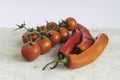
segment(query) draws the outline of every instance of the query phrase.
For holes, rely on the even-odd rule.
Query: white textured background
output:
[[[120,11],[120,4],[119,6],[120,0],[0,0],[0,27],[16,27],[15,24],[20,24],[24,22],[24,20],[29,27],[34,27],[38,25],[42,25],[46,24],[46,20],[51,21],[56,21],[56,22],[67,17],[71,16],[76,18],[78,22],[79,22],[87,26],[88,27],[94,28],[107,27],[112,27],[116,28],[120,27],[120,15],[119,17]]]

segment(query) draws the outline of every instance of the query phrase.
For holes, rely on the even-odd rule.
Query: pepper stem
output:
[[[49,65],[54,63],[63,62],[63,61],[58,59],[53,61],[52,61],[45,65],[42,70],[45,70]]]
[[[52,67],[49,68],[52,69],[56,68],[59,62],[56,62],[54,66]]]
[[[50,62],[44,66],[42,70],[44,70],[50,65],[54,63],[56,64],[52,67],[50,67],[50,69],[54,69],[58,64],[60,62],[61,62],[65,65],[63,66],[68,66],[70,61],[68,56],[64,57],[66,58],[60,59],[58,57],[58,59]]]

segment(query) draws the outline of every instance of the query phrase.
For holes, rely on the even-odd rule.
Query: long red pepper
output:
[[[96,39],[94,44],[86,50],[80,54],[69,54],[69,55],[64,57],[64,59],[60,59],[59,61],[59,59],[51,62],[44,66],[43,69],[44,71],[46,67],[51,64],[54,63],[62,62],[66,67],[73,69],[74,68],[78,68],[89,64],[96,60],[101,54],[104,50],[106,47],[108,43],[109,38],[108,37],[105,33],[102,33],[98,35]]]
[[[79,23],[77,23],[77,28],[82,31],[82,33],[85,35],[82,37],[86,38],[93,39],[92,35],[91,34],[87,28]]]
[[[81,41],[75,48],[73,52],[77,54],[80,54],[78,53],[82,52],[88,48],[94,43],[94,39],[88,29],[82,25],[78,23],[77,26],[78,24],[77,29],[78,27],[79,31],[81,31],[82,35]]]
[[[72,51],[77,44],[80,43],[82,34],[81,35],[81,31],[78,30],[80,29],[76,29],[73,33],[73,34],[61,48],[58,53],[58,56],[61,56],[62,54],[67,55],[72,52]]]

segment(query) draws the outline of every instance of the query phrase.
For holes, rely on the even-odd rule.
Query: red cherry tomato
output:
[[[33,42],[39,38],[40,36],[40,34],[39,33],[35,33],[25,32],[22,37],[22,39],[23,43],[27,43],[31,38]]]
[[[47,31],[48,29],[48,27],[46,26],[42,26],[39,28],[43,31]]]
[[[47,23],[46,27],[47,26],[50,28],[56,28],[57,27],[57,23],[55,22],[47,22]]]
[[[66,28],[62,27],[61,27],[59,31],[59,32],[61,36],[61,43],[63,43],[67,41],[69,37],[69,32]]]
[[[40,39],[38,42],[39,47],[40,45],[41,50],[41,54],[44,54],[49,51],[52,47],[52,43],[49,38],[45,37],[46,38]]]
[[[75,19],[71,17],[69,17],[65,19],[65,21],[67,24],[67,26],[68,30],[72,31],[76,29],[77,25],[77,23]]]
[[[22,46],[21,51],[23,57],[28,61],[32,61],[36,59],[40,56],[41,52],[41,50],[38,44],[24,44],[26,45]]]
[[[60,34],[56,31],[55,30],[51,30],[47,33],[49,34],[47,35],[50,39],[52,43],[52,47],[53,46],[59,43],[61,39],[61,38]]]

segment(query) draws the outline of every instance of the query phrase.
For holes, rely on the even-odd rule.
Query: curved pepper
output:
[[[72,52],[72,51],[76,45],[80,43],[82,34],[81,35],[81,30],[80,32],[77,28],[73,33],[72,35],[67,41],[61,48],[58,53],[59,58],[62,54],[67,55]],[[61,58],[63,58],[62,56]]]
[[[108,37],[105,33],[102,33],[97,36],[95,41],[93,45],[86,50],[80,54],[69,54],[69,55],[64,57],[64,59],[56,60],[51,62],[44,66],[46,67],[43,67],[43,70],[45,70],[45,68],[49,65],[53,63],[60,62],[61,62],[67,67],[73,69],[74,68],[78,68],[89,64],[96,60],[101,54],[104,50],[106,47],[108,43],[109,38]]]
[[[80,54],[78,55],[72,54],[74,55],[70,54],[69,56],[70,60],[69,62],[70,62],[68,66],[66,67],[72,68],[76,68],[81,67],[93,62],[94,61],[99,57],[104,50],[106,46],[108,43],[108,36],[106,34],[102,33],[100,34],[99,34],[94,44],[89,48]]]
[[[78,27],[79,31],[81,31],[82,35],[81,42],[77,45],[73,51],[73,53],[79,54],[79,53],[84,51],[88,48],[94,43],[94,39],[87,28],[82,25],[78,23],[77,26],[78,24],[77,29]]]

